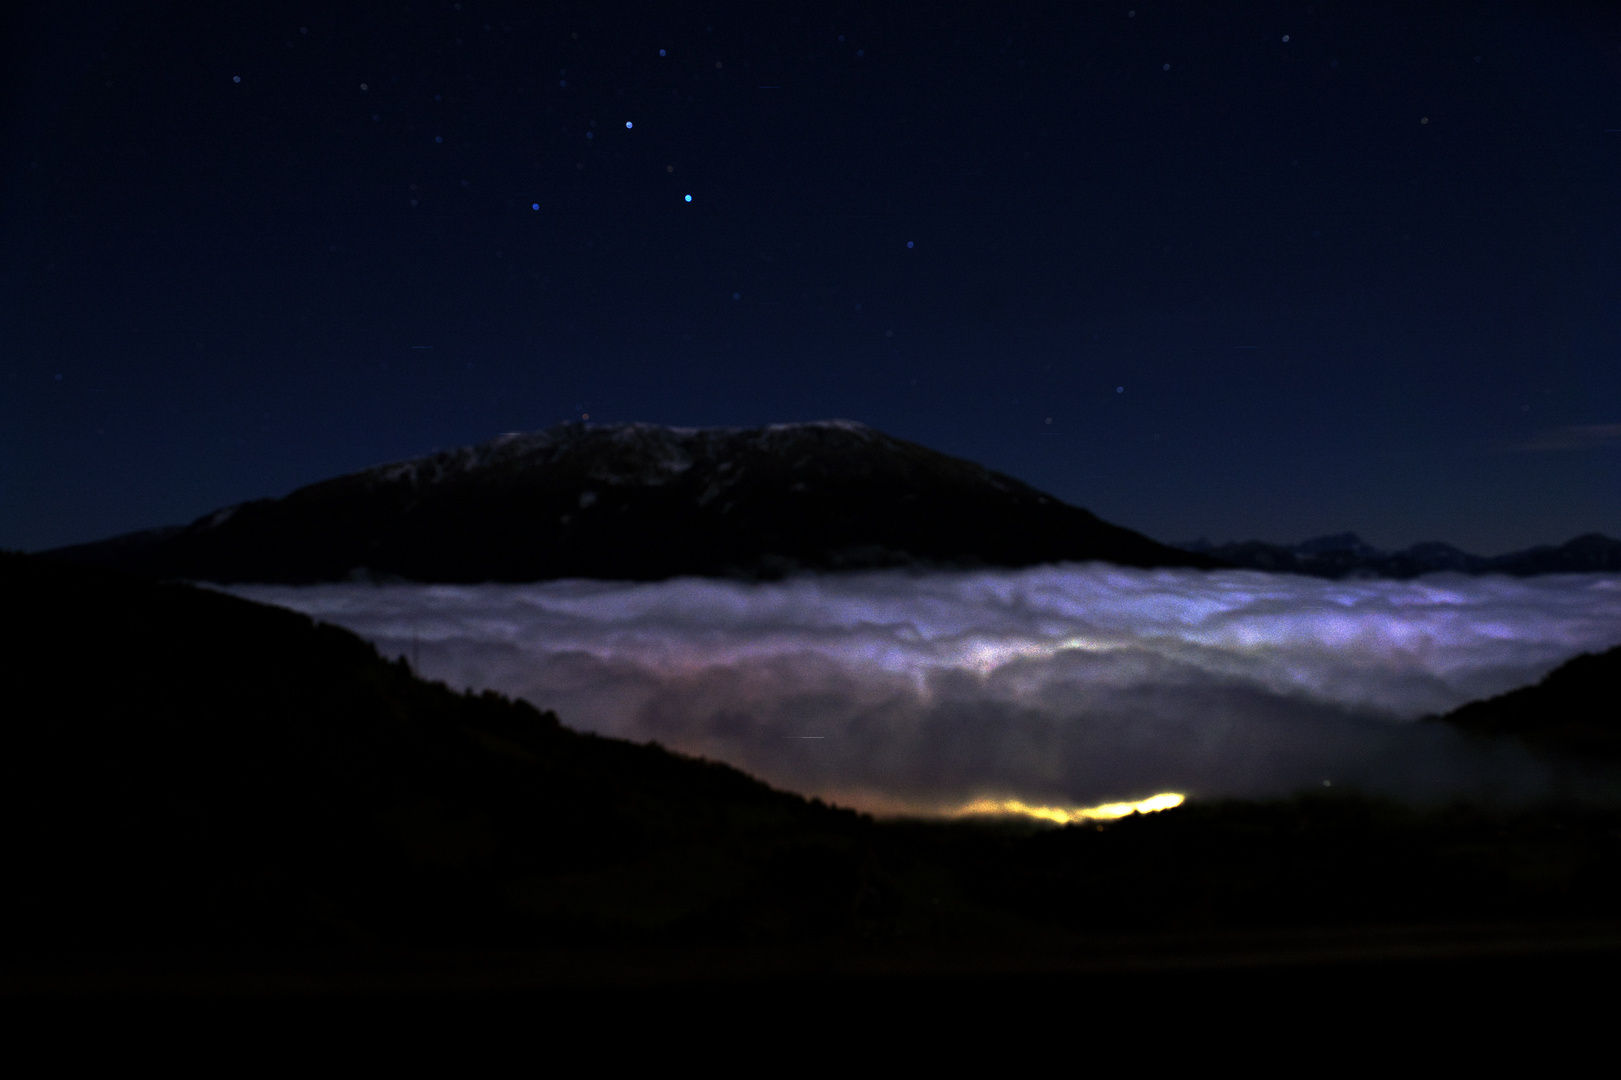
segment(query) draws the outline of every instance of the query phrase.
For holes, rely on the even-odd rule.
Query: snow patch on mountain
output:
[[[659,485],[704,463],[720,474],[733,466],[729,458],[744,452],[784,453],[827,432],[841,432],[870,445],[886,438],[881,433],[859,422],[836,419],[745,428],[731,427],[704,428],[674,427],[638,422],[610,424],[569,423],[531,432],[507,433],[483,443],[365,469],[361,476],[374,483],[434,484],[486,470],[560,465],[572,459],[589,460],[588,478],[608,485]],[[738,480],[742,471],[714,482],[723,488]]]

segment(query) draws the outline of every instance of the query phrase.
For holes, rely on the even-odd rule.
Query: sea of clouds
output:
[[[807,576],[771,584],[692,579],[645,584],[577,580],[526,585],[436,586],[412,585],[234,586],[227,591],[345,627],[454,688],[494,689],[553,710],[571,727],[644,741],[732,763],[776,785],[880,812],[941,812],[983,797],[1073,807],[1176,791],[1195,797],[1272,795],[1333,784],[1415,799],[1542,797],[1583,783],[1508,744],[1485,747],[1419,718],[1535,681],[1569,657],[1621,643],[1621,576],[1571,575],[1521,579],[1440,575],[1412,581],[1332,581],[1256,572],[1142,571],[1091,563],[1013,571],[937,573],[878,572]]]

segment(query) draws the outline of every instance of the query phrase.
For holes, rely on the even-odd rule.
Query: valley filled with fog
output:
[[[1195,797],[1266,796],[1331,784],[1428,802],[1463,796],[1507,800],[1580,793],[1585,783],[1509,743],[1473,743],[1444,725],[1414,721],[1535,681],[1566,659],[1621,643],[1621,577],[1591,574],[1520,578],[1438,575],[1415,580],[1334,581],[1247,571],[1136,570],[1089,563],[1002,572],[813,574],[767,585],[691,578],[647,584],[574,580],[522,585],[233,585],[229,593],[297,610],[362,635],[388,657],[405,656],[425,676],[456,688],[493,689],[553,710],[571,727],[670,747],[736,765],[775,785],[877,812],[942,813],[986,797],[1073,808],[1173,791]]]

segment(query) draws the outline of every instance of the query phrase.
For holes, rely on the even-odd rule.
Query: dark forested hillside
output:
[[[1611,759],[1621,757],[1621,645],[1599,654],[1582,654],[1549,673],[1539,683],[1484,700],[1468,703],[1440,718],[1461,728],[1485,736],[1514,736],[1546,751],[1578,756]]]
[[[847,848],[858,818],[771,789],[732,769],[563,729],[553,715],[491,695],[467,696],[419,680],[352,635],[297,614],[186,586],[150,584],[110,573],[58,568],[29,557],[4,556],[0,573],[10,644],[0,662],[7,694],[0,789],[12,869],[5,927],[30,927],[29,933],[0,932],[8,949],[66,942],[87,948],[356,942],[380,938],[467,943],[509,938],[532,912],[555,926],[587,930],[597,920],[596,899],[575,903],[549,883],[612,865],[650,860],[672,880],[660,896],[636,896],[652,924],[685,917],[715,890],[746,889],[720,852],[749,851],[765,860],[775,845],[808,842],[825,830]],[[668,853],[696,841],[714,855],[688,865]],[[603,897],[602,914],[613,923],[616,903]]]

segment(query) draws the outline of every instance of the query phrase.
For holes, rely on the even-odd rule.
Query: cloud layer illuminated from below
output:
[[[414,656],[423,675],[459,687],[492,688],[555,710],[571,727],[642,740],[729,762],[780,786],[877,811],[945,813],[1001,804],[1064,810],[1176,792],[1196,796],[1274,794],[1329,782],[1413,797],[1545,794],[1546,770],[1514,747],[1480,747],[1418,717],[1534,681],[1572,655],[1621,643],[1621,578],[1590,575],[1522,579],[1439,576],[1411,581],[1333,581],[1252,572],[1138,571],[1093,564],[1001,572],[824,574],[764,585],[688,579],[646,585],[579,581],[466,587],[405,585],[238,586],[229,591],[355,630],[390,656]]]

